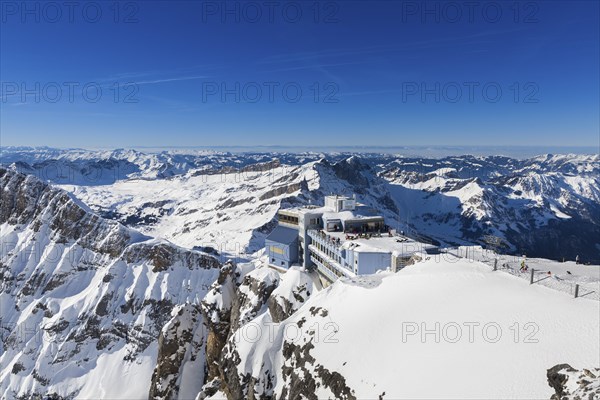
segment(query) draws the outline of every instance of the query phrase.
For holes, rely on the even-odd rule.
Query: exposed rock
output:
[[[184,366],[191,369],[195,372],[196,387],[200,387],[204,379],[204,343],[206,331],[201,321],[202,318],[199,305],[185,304],[173,309],[171,319],[161,331],[159,338],[157,364],[153,372],[149,396],[150,399],[178,399]],[[187,386],[193,385],[193,382],[186,382]]]
[[[245,275],[236,287],[226,276],[220,280],[220,287],[216,284],[202,304],[202,308],[208,328],[207,357],[209,371],[208,382],[196,398],[203,399],[220,390],[229,400],[248,399],[289,399],[304,398],[318,400],[315,394],[316,388],[327,388],[334,398],[356,400],[355,395],[340,372],[330,370],[319,363],[311,353],[316,332],[308,326],[306,317],[299,318],[295,325],[302,332],[303,344],[285,339],[285,321],[305,303],[316,288],[310,275],[301,268],[292,268],[280,276],[270,268],[260,268]],[[260,325],[263,317],[276,323],[273,337],[266,333],[264,325],[258,341],[275,347],[266,354],[252,348],[255,341],[248,342],[241,334],[243,327],[251,323]],[[328,317],[328,311],[319,307],[312,307],[308,314],[320,319]],[[282,354],[282,361],[275,364],[271,354]],[[225,294],[230,293],[232,301],[230,307]],[[280,391],[274,392],[277,384],[281,382]],[[261,363],[259,369],[247,367]]]
[[[31,176],[13,172],[0,168],[0,186],[2,190],[0,194],[0,223],[8,223],[12,225],[22,225],[31,224],[36,232],[43,225],[48,224],[53,234],[52,239],[59,243],[64,243],[70,240],[76,240],[82,247],[115,257],[121,254],[127,245],[131,244],[131,238],[128,230],[116,222],[103,220],[96,215],[85,210],[64,191],[55,189]]]
[[[197,268],[203,268],[207,269],[221,267],[219,262],[215,257],[195,252],[192,252],[179,248],[167,243],[138,243],[129,247],[122,256],[127,262],[132,263],[139,262],[143,260],[150,259],[154,265],[153,272],[158,272],[165,271],[174,264],[179,262],[185,265],[190,269]]]
[[[310,296],[319,286],[315,287],[315,284],[309,274],[298,268],[294,267],[286,272],[282,277],[281,282],[278,288],[274,290],[268,301],[269,311],[274,322],[282,322],[294,313],[298,309],[299,309]]]
[[[336,163],[332,167],[337,177],[346,181],[356,186],[363,187],[369,187],[370,183],[366,176],[363,175],[363,171],[367,171],[371,168],[367,165],[362,163],[358,157],[353,156],[349,158]]]
[[[551,395],[551,400],[596,400],[600,399],[600,368],[578,370],[573,368],[568,364],[559,364],[547,370],[547,374],[548,384],[555,390],[555,394]]]
[[[282,376],[284,380],[284,388],[279,399],[298,398],[305,398],[318,400],[314,393],[317,387],[323,386],[330,389],[336,399],[352,400],[356,400],[352,389],[347,386],[345,379],[341,374],[335,371],[330,371],[318,362],[310,353],[314,346],[311,339],[303,345],[301,345],[285,341],[283,345],[283,354],[285,362],[282,368]]]
[[[230,332],[231,322],[231,309],[234,296],[236,296],[237,280],[239,277],[239,272],[233,263],[229,263],[224,265],[221,269],[217,282],[214,283],[201,303],[201,310],[208,332],[206,343],[206,357],[208,373],[206,381],[210,381],[221,376],[219,369],[219,362],[222,350]]]
[[[236,294],[233,298],[231,316],[231,332],[237,331],[239,327],[244,325],[256,317],[264,308],[271,294],[275,289],[279,283],[279,274],[270,268],[264,268],[255,270],[244,276],[241,283],[237,289]]]
[[[260,201],[265,200],[285,194],[290,194],[300,190],[302,187],[302,183],[294,183],[286,185],[280,186],[269,191],[263,194],[259,198]]]

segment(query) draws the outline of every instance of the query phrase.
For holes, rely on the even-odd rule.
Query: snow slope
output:
[[[572,261],[563,262],[540,258],[532,258],[497,254],[480,246],[463,246],[444,250],[450,257],[457,256],[470,260],[484,262],[492,268],[495,263],[499,271],[511,274],[529,282],[531,277],[531,270],[534,270],[534,283],[573,295],[575,295],[575,284],[579,285],[579,296],[600,300],[600,265],[592,265],[578,264]],[[519,271],[524,260],[528,270],[524,272]]]
[[[245,391],[285,398],[313,393],[319,398],[361,399],[366,398],[454,399],[549,398],[553,393],[546,380],[546,370],[557,364],[566,363],[580,368],[597,367],[600,363],[600,303],[594,300],[578,299],[545,287],[534,285],[511,275],[492,271],[487,265],[465,259],[437,260],[433,258],[405,268],[397,274],[383,273],[352,280],[341,280],[313,296],[285,321],[274,323],[269,312],[265,312],[231,336],[228,356],[239,360],[236,368],[241,381],[246,382]],[[262,334],[255,338],[256,325]],[[272,381],[271,389],[266,380]]]
[[[1,196],[0,213],[0,304],[3,330],[0,351],[0,397],[10,399],[55,393],[72,398],[137,398],[192,397],[200,390],[206,395],[225,393],[236,400],[253,394],[283,398],[438,398],[549,398],[553,391],[546,383],[546,369],[565,362],[579,369],[600,366],[600,303],[591,296],[580,298],[544,286],[544,281],[531,286],[523,277],[492,270],[482,248],[468,247],[409,266],[395,275],[387,272],[339,281],[323,291],[310,273],[295,267],[284,274],[265,268],[252,269],[253,264],[220,266],[216,259],[200,252],[187,250],[160,239],[151,239],[114,221],[102,219],[71,195],[28,176],[0,169]],[[231,241],[256,243],[267,230],[278,207],[299,204],[319,204],[328,193],[357,193],[359,201],[382,211],[389,222],[412,208],[400,207],[391,186],[422,195],[410,199],[416,209],[423,204],[434,214],[433,195],[440,204],[459,195],[443,197],[445,192],[472,195],[451,202],[459,210],[468,210],[471,199],[488,201],[484,194],[490,187],[476,179],[458,180],[459,168],[431,165],[444,181],[445,190],[411,188],[377,177],[377,170],[354,157],[335,164],[322,161],[296,166],[276,166],[236,180],[240,173],[192,173],[168,179],[150,181],[133,179],[99,187],[71,187],[89,203],[96,201],[138,219],[162,209],[145,233],[167,233],[191,247]],[[548,269],[567,283],[583,281],[591,288],[599,287],[598,267],[531,259],[530,264]],[[553,193],[552,178],[533,188],[531,193]],[[501,263],[516,263],[506,256]]]

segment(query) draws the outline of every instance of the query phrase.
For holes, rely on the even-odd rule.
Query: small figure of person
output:
[[[578,264],[580,263],[579,259],[579,255],[577,255],[575,259],[577,265]]]

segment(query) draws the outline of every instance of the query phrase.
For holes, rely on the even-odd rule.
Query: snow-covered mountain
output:
[[[0,397],[4,399],[30,399],[55,393],[63,398],[101,398],[121,399],[142,398],[147,395],[158,352],[158,336],[174,309],[202,299],[219,274],[220,262],[212,256],[178,247],[164,240],[151,239],[116,222],[102,219],[65,191],[51,187],[33,177],[0,168],[0,311],[1,318],[0,369]],[[192,379],[202,379],[202,367]]]
[[[568,364],[559,364],[548,370],[547,375],[549,385],[553,387],[555,393],[550,400],[560,400],[565,398],[570,399],[592,399],[600,397],[600,368],[586,369],[576,370]]]
[[[425,161],[415,165],[413,161],[399,160],[393,162],[380,174],[391,183],[392,196],[399,204],[399,208],[407,212],[407,223],[424,233],[446,242],[460,243],[466,241],[482,243],[482,239],[487,235],[493,235],[503,238],[506,244],[505,251],[539,257],[574,260],[577,255],[589,262],[600,263],[600,156],[545,156],[522,161],[496,157],[477,158],[471,157],[442,159],[435,162]]]
[[[249,164],[268,162],[274,157],[268,153],[245,153],[241,157],[229,152],[194,150],[175,150],[147,153],[131,149],[101,150],[69,149],[57,149],[46,147],[0,147],[0,164],[56,184],[74,184],[86,186],[107,185],[126,179],[162,179],[194,171],[214,172],[224,169],[239,169]],[[299,155],[282,153],[278,157],[288,164],[298,164],[319,158],[318,154],[308,153]]]
[[[527,280],[491,269],[481,248],[466,248],[429,257],[396,273],[384,272],[351,280],[343,278],[324,290],[315,275],[296,266],[284,273],[265,266],[259,254],[244,253],[251,262],[222,264],[215,256],[147,236],[216,213],[224,215],[188,232],[172,230],[171,238],[209,250],[200,236],[209,234],[214,223],[224,240],[237,240],[250,246],[269,230],[277,207],[320,202],[329,193],[357,193],[358,200],[381,211],[389,222],[401,215],[390,178],[361,156],[331,162],[320,160],[289,166],[278,162],[250,164],[243,180],[231,180],[241,172],[190,173],[168,179],[147,180],[129,179],[100,187],[72,187],[70,192],[49,185],[32,176],[0,168],[0,241],[1,307],[0,397],[22,400],[47,396],[56,399],[150,399],[337,398],[549,398],[555,393],[575,396],[596,391],[600,305],[587,291],[600,292],[600,271],[595,267],[535,259],[535,268],[549,268],[557,285],[529,285]],[[135,205],[137,201],[173,199],[177,207],[197,207],[197,211],[181,216],[175,211],[158,216],[156,224],[132,224],[144,229],[144,234],[95,213],[72,193],[81,194],[85,202],[114,195],[106,204]],[[582,299],[554,289],[570,282],[585,282]]]
[[[277,208],[322,201],[323,195],[333,193],[358,194],[360,200],[384,212],[390,226],[430,242],[454,245],[483,244],[489,234],[504,239],[503,251],[532,256],[574,260],[578,254],[583,262],[600,263],[600,169],[600,155],[546,155],[522,160],[499,156],[455,156],[437,159],[395,156],[390,154],[234,153],[183,150],[146,153],[133,150],[102,151],[23,148],[2,148],[0,161],[9,168],[37,176],[56,184],[73,193],[102,216],[120,221],[149,235],[165,238],[185,247],[213,247],[230,254],[251,253],[262,247],[262,240],[270,228]]]

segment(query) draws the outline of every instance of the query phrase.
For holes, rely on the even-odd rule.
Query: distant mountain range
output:
[[[389,225],[425,240],[446,245],[485,244],[485,236],[492,235],[502,238],[505,252],[530,256],[574,260],[578,254],[582,261],[600,263],[600,159],[597,155],[544,155],[526,159],[517,159],[500,156],[453,156],[441,158],[404,157],[388,154],[358,153],[239,153],[188,150],[145,153],[134,150],[91,151],[42,148],[2,148],[1,161],[7,168],[35,176],[66,189],[103,216],[117,220],[152,236],[166,238],[185,247],[205,246],[221,248],[227,253],[246,254],[260,249],[265,235],[271,229],[277,208],[297,204],[320,203],[326,193],[357,194],[359,201],[378,209],[385,215]]]

